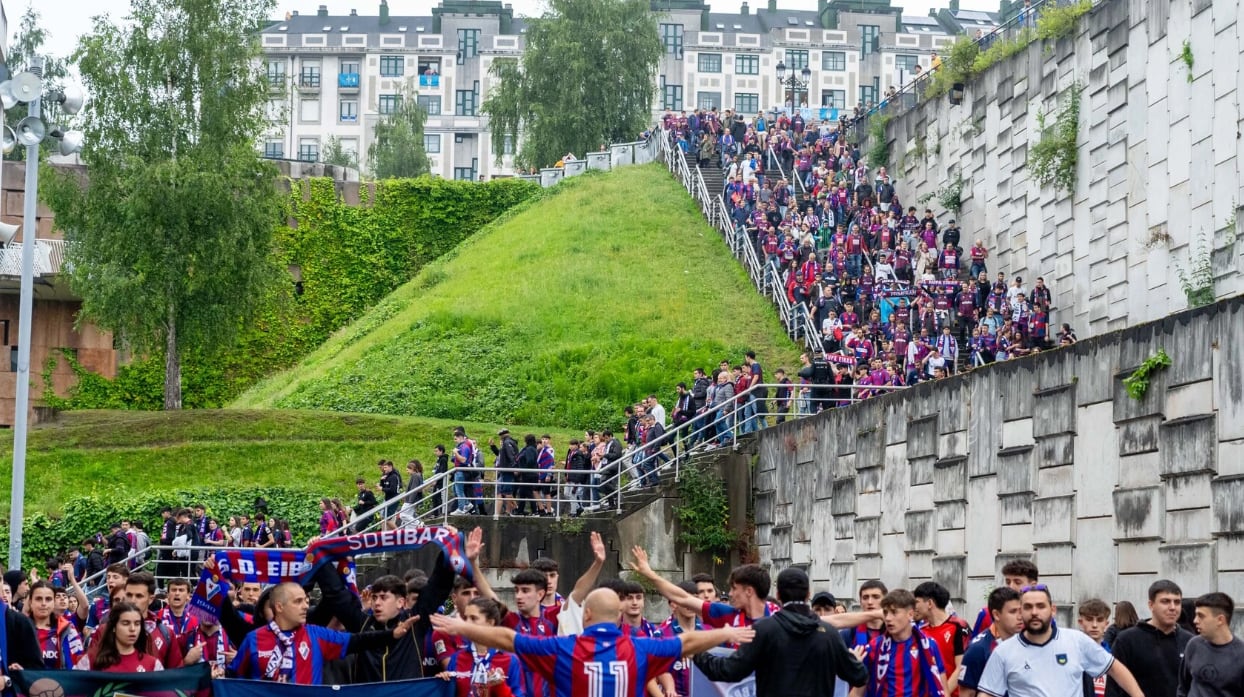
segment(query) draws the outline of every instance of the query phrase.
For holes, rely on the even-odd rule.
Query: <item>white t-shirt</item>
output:
[[[562,609],[558,615],[558,636],[571,636],[578,635],[583,633],[583,610],[582,606],[575,602],[572,596],[567,596]]]
[[[977,688],[979,693],[996,697],[1083,697],[1083,675],[1086,673],[1095,678],[1105,674],[1113,663],[1113,656],[1082,632],[1055,626],[1051,638],[1043,645],[1032,644],[1024,638],[1022,633],[999,643],[988,661]]]

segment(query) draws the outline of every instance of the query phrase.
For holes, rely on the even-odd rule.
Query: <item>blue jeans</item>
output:
[[[453,490],[457,509],[465,508],[467,502],[465,490],[465,474],[459,469],[454,471],[453,480]]]
[[[862,255],[858,254],[849,254],[845,263],[847,274],[854,278],[859,278],[862,274]]]
[[[730,406],[716,413],[717,418],[716,427],[716,434],[719,441],[724,442],[732,437],[732,428],[734,417],[729,411]]]

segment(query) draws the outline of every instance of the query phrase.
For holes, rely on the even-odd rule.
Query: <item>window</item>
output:
[[[320,71],[320,66],[317,64],[313,65],[304,65],[301,70],[299,83],[301,87],[314,88],[320,87],[321,76]]]
[[[876,25],[860,25],[861,37],[861,56],[879,52],[880,46],[880,27]]]
[[[474,90],[457,90],[455,97],[455,114],[461,116],[475,116],[477,113],[477,92]]]
[[[825,107],[841,109],[846,109],[846,90],[823,90],[821,104]]]
[[[747,55],[739,55],[735,56],[735,73],[738,75],[759,75],[759,56],[749,54]]]
[[[503,155],[514,155],[514,142],[512,136],[507,133],[503,138]]]
[[[383,77],[399,77],[404,75],[404,69],[405,61],[403,56],[386,56],[382,55],[380,58],[380,75]]]
[[[755,93],[739,93],[735,95],[735,111],[744,114],[754,114],[760,112],[760,106],[759,95]]]
[[[683,103],[683,85],[665,85],[663,89],[662,109],[680,111],[684,108]]]
[[[358,118],[358,101],[354,99],[344,100],[339,102],[339,120],[343,122],[356,122]]]
[[[279,99],[274,99],[268,101],[266,112],[269,121],[276,123],[286,120],[287,112],[285,106],[284,101]]]
[[[787,69],[793,72],[799,72],[804,68],[809,66],[809,54],[807,50],[786,50],[785,55],[785,62]]]
[[[919,62],[919,58],[917,55],[905,54],[900,54],[895,56],[896,69],[906,74],[910,74],[914,72]]]
[[[352,74],[356,75],[360,73],[360,62],[355,59],[350,59],[348,60],[342,60],[339,65],[340,65],[339,74]]]
[[[707,109],[717,108],[719,111],[721,107],[721,92],[699,92],[697,96],[698,102],[697,101],[698,108]]]
[[[382,94],[378,96],[378,112],[383,115],[391,114],[395,112],[400,105],[401,101],[401,94]]]
[[[877,91],[875,87],[871,85],[862,85],[860,88],[860,100],[866,106],[872,105],[876,104],[877,98]]]
[[[270,141],[265,142],[264,151],[264,157],[271,159],[284,159],[284,145],[283,141]]]
[[[681,59],[683,52],[683,35],[684,27],[680,24],[660,24],[662,43],[667,54],[673,54],[676,58]]]
[[[299,144],[299,154],[298,159],[307,162],[319,162],[319,144],[318,139],[312,138],[301,138]]]
[[[480,33],[480,29],[459,29],[457,33],[458,35],[458,47],[457,60],[458,64],[462,64],[464,60],[478,56],[478,46]]]
[[[267,61],[267,79],[272,87],[280,87],[284,85],[286,78],[286,65],[284,61]]]
[[[454,179],[472,181],[476,179],[476,173],[478,160],[473,158],[471,167],[454,167]]]
[[[304,122],[318,122],[320,119],[320,99],[302,99],[300,102],[300,120]]]
[[[707,53],[701,53],[698,57],[698,71],[704,73],[720,73],[722,70],[722,58],[721,54]]]
[[[425,112],[428,116],[437,116],[441,114],[441,96],[427,96],[421,95],[417,97],[417,103]]]
[[[846,56],[845,52],[837,51],[825,51],[822,55],[823,63],[822,68],[827,71],[846,71]]]
[[[440,134],[428,134],[424,133],[424,148],[426,153],[431,154],[439,154],[441,151],[441,143],[442,139]]]

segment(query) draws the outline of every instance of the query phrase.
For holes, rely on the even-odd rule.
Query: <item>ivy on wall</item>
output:
[[[276,231],[276,252],[279,267],[297,268],[302,280],[297,287],[292,279],[271,292],[253,326],[244,328],[234,349],[211,359],[189,353],[183,360],[184,404],[191,408],[219,407],[267,375],[289,367],[324,341],[330,334],[360,316],[397,287],[414,277],[423,266],[443,255],[504,212],[542,191],[536,183],[515,179],[502,179],[481,183],[424,177],[376,182],[374,198],[365,187],[362,206],[345,205],[331,179],[293,180],[286,204],[291,225]],[[94,408],[160,409],[162,405],[164,357],[160,354],[142,357],[118,369],[117,377],[111,380],[91,373],[65,356],[53,356],[44,370],[45,389],[57,361],[66,360],[79,379],[66,397],[55,397],[46,389],[48,406],[63,409]]]

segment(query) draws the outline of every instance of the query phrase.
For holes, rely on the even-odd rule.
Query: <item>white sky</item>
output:
[[[3,6],[11,28],[10,38],[21,16],[32,2],[40,13],[42,25],[50,35],[46,48],[51,55],[66,56],[76,47],[78,37],[90,30],[92,16],[107,14],[117,21],[128,14],[129,0],[7,0]],[[279,0],[274,18],[283,17],[287,11],[298,11],[302,14],[313,14],[321,4],[328,5],[331,15],[347,15],[351,9],[357,9],[360,14],[374,16],[379,12],[379,0]],[[432,8],[439,4],[437,0],[389,0],[392,15],[430,15]],[[947,0],[893,0],[893,4],[902,6],[907,15],[927,15],[931,7],[946,7]],[[505,0],[511,3],[518,16],[538,16],[546,5],[542,0]],[[997,11],[997,0],[962,0],[961,9]],[[785,9],[816,10],[818,0],[779,0],[778,6]],[[714,12],[738,12],[740,0],[709,0]],[[767,0],[750,0],[752,9],[767,6]]]

